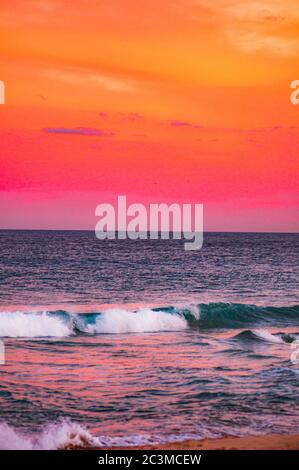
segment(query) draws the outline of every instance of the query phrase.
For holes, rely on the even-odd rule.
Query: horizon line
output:
[[[27,232],[33,231],[46,232],[50,231],[55,232],[92,232],[96,233],[94,229],[70,229],[72,228],[65,229],[61,228],[57,229],[47,228],[0,228],[0,231],[29,231]],[[227,230],[204,230],[203,233],[229,233],[252,234],[295,234],[293,235],[299,234],[299,231],[254,231],[256,230],[249,231]],[[163,233],[167,233],[171,234],[176,233],[171,230],[167,231],[163,231],[154,232],[159,234]],[[115,230],[115,234],[118,234],[120,232],[117,230]],[[150,233],[151,231],[145,232],[137,232],[140,233]],[[194,233],[194,231],[190,231],[190,233]],[[180,233],[184,233],[183,231]]]

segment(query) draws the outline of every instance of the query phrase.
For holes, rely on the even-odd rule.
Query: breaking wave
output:
[[[133,434],[117,436],[102,435],[100,436],[93,435],[85,426],[67,419],[62,419],[47,425],[39,432],[31,432],[13,427],[4,422],[0,423],[0,450],[71,450],[138,446],[146,446],[164,444],[175,442],[183,442],[189,440],[215,439],[225,436],[232,436],[239,437],[251,435],[261,435],[277,433],[289,433],[298,427],[296,417],[290,419],[286,421],[280,417],[272,414],[267,418],[255,415],[246,423],[227,423],[211,425],[198,425],[196,432],[192,432],[177,434],[158,435],[142,434]]]
[[[81,449],[121,447],[149,445],[169,442],[182,441],[190,439],[201,439],[205,437],[213,438],[218,436],[210,432],[206,431],[202,437],[195,434],[169,435],[167,437],[159,436],[154,437],[146,434],[140,434],[124,436],[94,436],[83,426],[77,423],[72,422],[69,420],[62,420],[52,424],[47,425],[40,433],[29,433],[8,425],[7,423],[0,423],[0,450],[62,450]]]
[[[38,337],[63,337],[82,334],[118,334],[184,330],[188,328],[198,328],[202,329],[217,328],[238,328],[255,327],[260,328],[270,326],[289,326],[299,325],[299,305],[288,307],[263,307],[252,305],[240,304],[210,303],[180,307],[141,308],[135,311],[131,311],[124,309],[111,309],[100,312],[76,314],[61,310],[40,312],[41,311],[26,312],[22,311],[12,312],[0,312],[0,337],[10,337],[14,338],[21,337],[31,338]],[[269,333],[257,331],[252,333],[264,340],[275,342],[281,341]],[[289,342],[286,337],[284,342]]]
[[[0,423],[0,450],[51,450],[67,448],[89,447],[102,446],[103,444],[100,440],[93,436],[86,430],[78,424],[67,421],[62,421],[62,422],[49,425],[39,434],[33,433],[29,434],[10,426],[6,423]]]
[[[72,332],[70,326],[58,316],[49,312],[35,312],[31,313],[19,312],[2,312],[0,315],[0,337],[62,337],[69,336]]]

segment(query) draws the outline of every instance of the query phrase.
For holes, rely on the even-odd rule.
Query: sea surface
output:
[[[0,449],[54,449],[77,445],[87,447],[162,443],[193,438],[214,438],[226,435],[240,436],[278,433],[289,434],[299,433],[299,275],[299,234],[270,234],[206,233],[201,251],[184,251],[184,240],[97,240],[93,232],[59,231],[0,231],[0,337],[5,347],[5,363],[0,365]]]

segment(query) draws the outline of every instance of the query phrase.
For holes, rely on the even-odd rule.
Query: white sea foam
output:
[[[97,436],[92,434],[83,426],[68,420],[64,420],[48,425],[39,433],[29,433],[15,428],[5,423],[0,423],[0,450],[46,450],[67,449],[111,447],[144,446],[156,444],[165,444],[173,442],[182,442],[188,440],[214,439],[226,435],[235,436],[262,435],[273,432],[271,427],[275,426],[275,419],[271,416],[270,421],[265,421],[265,418],[254,416],[254,424],[258,423],[258,427],[252,426],[235,426],[225,425],[222,430],[216,425],[214,426],[210,425],[208,430],[204,425],[198,424],[196,432],[190,433],[160,435],[138,434],[131,434],[124,436],[109,436],[105,435]]]
[[[80,331],[92,334],[117,334],[168,331],[175,331],[185,329],[189,326],[184,317],[178,314],[167,313],[160,311],[154,311],[148,308],[146,309],[141,309],[136,312],[120,309],[110,309],[98,314],[95,323],[89,323],[85,320],[84,315],[66,315],[64,316],[54,315],[48,312],[0,312],[0,337],[22,338],[55,337],[61,338],[75,334],[75,331]]]
[[[84,428],[78,424],[66,421],[50,425],[49,425],[39,434],[27,434],[12,427],[5,423],[0,423],[0,450],[52,450],[71,447],[88,447],[103,446],[101,440],[93,436]]]
[[[219,427],[219,424],[209,424],[208,428],[202,422],[195,425],[195,432],[178,434],[169,433],[165,435],[133,434],[122,436],[94,435],[79,423],[75,423],[68,420],[62,420],[55,423],[46,425],[42,431],[38,433],[32,433],[23,431],[10,426],[6,423],[0,423],[0,450],[45,450],[68,449],[84,448],[121,447],[157,444],[164,444],[172,442],[182,442],[191,439],[199,440],[208,438],[209,439],[219,438],[225,435],[236,436],[260,435],[273,434],[273,429],[277,430],[281,426],[290,425],[294,426],[298,424],[294,417],[293,423],[286,423],[283,417],[271,415],[266,419],[262,416],[258,416],[254,414],[246,426],[225,424]]]
[[[72,332],[71,328],[59,318],[49,314],[46,312],[41,313],[37,312],[23,313],[25,312],[0,312],[0,337],[60,337],[69,336]]]
[[[87,331],[91,333],[112,333],[116,334],[129,333],[154,332],[163,331],[175,331],[185,329],[189,326],[184,317],[175,314],[171,314],[160,311],[155,311],[145,308],[134,312],[118,309],[107,310],[97,317],[95,325],[88,325]]]
[[[251,332],[257,337],[262,340],[267,341],[273,343],[282,343],[284,342],[282,338],[280,336],[276,336],[272,334],[266,330],[260,329],[251,330],[253,331]]]
[[[20,433],[19,434],[16,430],[5,423],[0,423],[0,450],[30,450],[33,448],[32,444],[29,439],[28,439]]]
[[[41,433],[26,433],[20,430],[14,428],[5,423],[0,423],[0,450],[49,450],[79,448],[114,447],[138,446],[188,440],[189,439],[199,439],[203,437],[194,434],[168,435],[167,437],[159,436],[154,437],[146,434],[138,434],[123,436],[94,436],[86,429],[82,425],[65,420],[51,425],[47,425]],[[208,433],[205,437],[214,437]]]

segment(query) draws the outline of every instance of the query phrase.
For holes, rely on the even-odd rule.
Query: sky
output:
[[[298,201],[299,107],[290,103],[290,83],[299,77],[298,63],[299,47],[299,0],[164,0],[160,2],[149,0],[0,0],[0,78],[5,84],[5,104],[0,106],[0,228],[73,229],[95,229],[95,207],[101,203],[116,203],[117,195],[126,195],[129,203],[204,203],[204,230],[230,231],[299,232]]]

